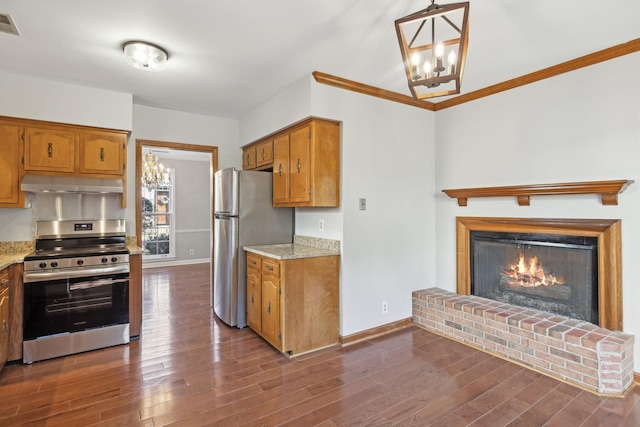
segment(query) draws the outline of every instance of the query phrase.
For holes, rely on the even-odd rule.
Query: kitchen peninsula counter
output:
[[[293,242],[288,244],[279,244],[252,246],[243,246],[245,251],[268,257],[275,259],[282,260],[308,258],[330,256],[340,255],[340,241],[296,235]]]

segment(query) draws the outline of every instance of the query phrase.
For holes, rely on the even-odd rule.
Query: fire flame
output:
[[[565,283],[562,279],[553,274],[546,274],[543,267],[535,256],[530,258],[525,262],[524,255],[520,255],[519,262],[504,269],[501,275],[508,278],[507,283],[511,286],[533,287],[542,286],[551,286]]]

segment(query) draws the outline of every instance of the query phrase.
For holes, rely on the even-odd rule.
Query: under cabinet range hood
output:
[[[96,178],[86,177],[51,176],[29,175],[25,175],[22,181],[21,190],[28,192],[51,192],[74,193],[123,193],[123,179]]]

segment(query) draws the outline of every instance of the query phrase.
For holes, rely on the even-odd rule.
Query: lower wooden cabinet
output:
[[[129,311],[130,337],[136,337],[140,335],[142,322],[142,255],[138,254],[131,254],[129,257],[130,266],[129,289]]]
[[[0,369],[1,371],[8,359],[9,342],[10,310],[9,285],[9,268],[0,271]]]
[[[337,344],[339,336],[339,255],[281,260],[254,253],[247,252],[247,322],[250,327],[278,350],[289,355],[297,355]]]

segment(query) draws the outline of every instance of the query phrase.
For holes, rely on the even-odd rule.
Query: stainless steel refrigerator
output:
[[[217,316],[228,325],[241,328],[246,326],[246,252],[242,250],[242,246],[287,243],[292,243],[294,228],[294,208],[273,208],[272,203],[272,173],[268,172],[235,170],[233,167],[215,172],[214,215],[214,263],[213,288],[211,294],[211,304]]]

